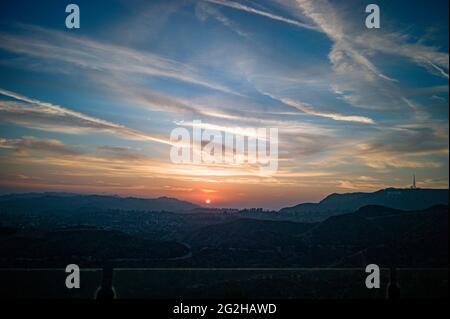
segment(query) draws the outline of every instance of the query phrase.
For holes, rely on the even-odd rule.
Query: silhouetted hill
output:
[[[118,231],[98,229],[91,227],[72,227],[68,228],[47,232],[42,232],[25,229],[7,232],[0,237],[0,256],[1,264],[24,260],[36,260],[53,265],[64,265],[64,262],[79,262],[99,266],[106,260],[121,259],[154,260],[180,257],[189,253],[187,246],[174,242],[148,240],[128,235]]]
[[[273,220],[242,217],[242,213],[169,213],[166,206],[161,208],[165,212],[154,212],[156,206],[142,210],[134,210],[135,206],[151,203],[174,202],[170,199],[141,200],[108,196],[90,196],[67,194],[44,194],[10,195],[0,197],[0,261],[7,259],[15,264],[58,265],[74,256],[87,263],[106,258],[122,259],[121,265],[150,267],[156,265],[188,267],[319,267],[350,266],[363,267],[375,260],[381,266],[395,265],[409,267],[448,267],[448,205],[437,205],[423,209],[406,210],[378,205],[366,205],[345,213],[342,207],[357,206],[368,196],[372,200],[373,193],[331,195],[319,204],[305,205],[312,207],[336,204],[339,210],[321,222],[307,223],[282,220]],[[447,199],[449,194],[434,190],[399,190],[389,189],[377,192],[376,198],[396,204],[404,204],[408,196],[416,195],[415,203],[419,206],[441,198]],[[173,252],[184,251],[186,246],[173,241],[185,243],[191,246],[192,251],[179,260],[162,260]],[[295,213],[267,213],[272,218],[292,219]],[[148,261],[160,257],[158,261]]]
[[[371,205],[378,205],[397,209],[408,210],[421,210],[439,204],[448,205],[448,190],[444,189],[405,189],[387,188],[371,193],[365,193],[361,192],[340,194],[331,194],[318,203],[307,203],[301,204],[291,207],[281,209],[280,213],[285,218],[303,222],[315,222],[324,220],[331,216],[352,212],[364,206]]]
[[[355,212],[331,217],[320,223],[302,236],[309,242],[317,244],[335,244],[360,245],[369,245],[380,244],[390,240],[403,240],[407,233],[414,237],[424,237],[422,236],[413,236],[418,229],[427,225],[432,225],[426,228],[436,229],[436,233],[444,230],[441,223],[448,219],[448,207],[443,205],[434,206],[425,210],[411,211],[398,210],[386,207],[372,205],[361,208]]]
[[[407,211],[381,206],[372,205],[363,207],[354,212],[330,217],[320,223],[305,223],[244,219],[204,227],[194,232],[185,239],[192,246],[195,264],[211,267],[254,267],[321,267],[345,266],[363,267],[376,260],[378,264],[386,267],[392,265],[408,267],[448,267],[448,206],[438,205],[423,210]]]
[[[348,218],[365,218],[374,226],[380,229],[381,236],[374,237],[372,241],[369,241],[365,248],[360,250],[356,253],[343,258],[337,265],[353,266],[360,265],[369,260],[377,260],[378,264],[388,266],[392,264],[399,266],[418,267],[448,267],[449,263],[449,215],[448,206],[438,205],[427,209],[418,211],[403,211],[375,206],[365,207],[352,214],[344,215]],[[340,240],[355,245],[356,242],[344,237]],[[337,238],[327,238],[332,241]]]
[[[191,234],[185,239],[194,247],[246,248],[264,249],[287,245],[291,243],[303,233],[314,226],[314,224],[300,223],[285,221],[276,221],[249,219],[239,219],[234,221],[220,224],[206,226]]]
[[[67,210],[93,209],[102,210],[114,209],[120,210],[161,211],[165,211],[182,212],[191,210],[200,207],[192,203],[172,198],[163,197],[152,199],[99,195],[85,195],[65,193],[28,193],[26,194],[15,194],[0,196],[0,209],[18,212],[31,211],[36,212],[62,209]]]

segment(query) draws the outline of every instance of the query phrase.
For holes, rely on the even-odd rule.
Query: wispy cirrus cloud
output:
[[[341,114],[337,113],[325,112],[316,110],[313,106],[309,105],[306,103],[302,103],[289,98],[280,98],[268,93],[262,93],[270,97],[305,113],[316,116],[328,118],[332,119],[336,121],[341,121],[354,122],[368,124],[374,124],[375,122],[370,118],[362,116],[348,115]]]
[[[242,37],[247,38],[249,37],[249,33],[245,31],[237,24],[233,21],[228,18],[217,9],[211,5],[206,2],[200,1],[196,5],[196,14],[198,18],[202,21],[204,21],[209,18],[212,17],[223,25]]]
[[[204,0],[204,1],[262,16],[299,27],[313,30],[324,33],[332,39],[336,44],[335,51],[343,50],[357,63],[363,66],[368,70],[381,77],[390,80],[394,80],[379,71],[375,66],[355,45],[376,51],[407,58],[421,65],[428,66],[435,70],[441,76],[448,78],[448,74],[449,62],[448,53],[440,52],[436,47],[428,46],[418,42],[414,43],[407,43],[408,35],[395,32],[375,32],[367,33],[363,27],[358,27],[354,25],[354,20],[345,14],[345,8],[336,9],[336,4],[333,4],[327,0],[294,0],[284,3],[276,2],[291,9],[299,9],[298,16],[303,16],[309,18],[314,24],[308,24],[250,7],[237,1],[217,0]]]
[[[274,20],[289,24],[297,27],[312,30],[318,31],[319,30],[316,26],[305,23],[278,15],[265,11],[250,7],[241,3],[233,1],[217,0],[204,0],[204,1],[215,4],[231,8],[242,11],[261,16]]]
[[[355,46],[356,45],[373,50],[400,56],[408,58],[418,63],[429,63],[435,66],[448,69],[449,65],[448,53],[440,52],[437,48],[419,43],[407,43],[408,35],[381,29],[381,32],[370,32],[362,26],[358,28],[355,24],[355,20],[348,16],[345,8],[340,7],[338,11],[335,3],[332,3],[327,0],[296,0],[295,2],[303,13],[314,21],[321,30],[340,46],[350,51],[349,54],[354,56],[356,62],[366,65],[370,69],[374,67],[370,62]]]
[[[12,52],[53,62],[58,61],[65,64],[94,71],[102,71],[126,74],[139,74],[154,77],[168,78],[232,94],[240,94],[225,86],[209,79],[192,66],[147,51],[143,52],[130,48],[97,41],[84,37],[74,36],[61,32],[31,25],[19,25],[27,33],[0,33],[0,48]]]
[[[423,127],[404,127],[400,128],[396,127],[384,128],[374,136],[369,136],[356,137],[347,142],[350,144],[338,145],[338,148],[316,163],[320,166],[328,166],[339,165],[342,173],[346,166],[350,173],[357,167],[364,167],[369,168],[372,173],[376,172],[386,174],[402,168],[413,169],[441,169],[447,165],[445,160],[448,156],[448,135],[446,136],[438,129]]]
[[[1,187],[7,183],[24,189],[31,185],[45,189],[74,189],[149,196],[171,194],[179,196],[179,191],[206,196],[201,190],[218,190],[213,195],[231,198],[224,204],[234,203],[242,195],[246,206],[251,200],[259,207],[264,200],[280,196],[280,202],[317,199],[329,192],[352,189],[374,189],[389,186],[406,186],[413,172],[428,179],[430,186],[448,187],[448,149],[448,70],[447,43],[417,40],[431,21],[418,21],[415,27],[393,32],[386,22],[380,30],[366,30],[363,19],[364,3],[318,0],[268,0],[265,5],[247,0],[207,0],[199,2],[190,1],[139,3],[139,7],[127,6],[111,27],[109,12],[99,12],[94,27],[76,32],[66,32],[30,25],[8,25],[0,34],[0,77],[13,92],[0,89],[0,121],[4,130],[0,139]],[[168,132],[176,124],[190,128],[196,119],[202,119],[201,128],[237,134],[245,133],[240,127],[279,127],[279,170],[269,178],[257,176],[260,169],[247,165],[229,167],[225,165],[173,165],[168,160],[168,152],[161,145],[171,145],[170,140],[154,132]],[[45,101],[72,100],[69,108],[27,97],[53,96]],[[395,23],[396,13],[385,8],[383,18]],[[5,122],[37,130],[38,137],[29,136],[33,131],[14,126],[11,132]],[[85,102],[90,100],[95,110],[87,110]],[[407,21],[403,14],[398,21]],[[14,92],[34,92],[22,95]]]
[[[24,136],[24,137],[12,139],[0,138],[0,148],[13,149],[17,154],[22,155],[30,155],[31,152],[38,152],[42,153],[72,156],[81,154],[81,151],[73,147],[67,145],[58,140],[54,139],[43,138],[39,138],[32,136]]]
[[[296,0],[295,4],[300,12],[312,19],[333,42],[332,49],[329,54],[329,59],[338,77],[333,86],[336,92],[354,106],[378,109],[387,107],[400,109],[408,106],[398,94],[400,87],[396,84],[397,80],[385,74],[368,58],[375,53],[379,53],[402,57],[415,62],[420,66],[426,66],[428,70],[432,69],[433,73],[448,79],[448,53],[440,52],[437,48],[418,43],[407,43],[408,35],[392,32],[382,29],[378,32],[372,32],[362,26],[358,27],[345,8],[341,6],[338,11],[337,4],[324,0]]]
[[[449,57],[447,52],[443,52],[437,47],[426,45],[419,41],[414,41],[410,35],[390,30],[386,27],[376,32],[372,32],[364,27],[359,15],[355,15],[355,6],[348,6],[344,3],[333,2],[326,0],[294,0],[290,1],[275,1],[275,3],[288,10],[295,16],[309,20],[316,27],[318,31],[326,35],[332,42],[332,46],[328,58],[335,74],[330,85],[334,93],[351,105],[369,109],[379,109],[402,110],[409,108],[403,96],[399,95],[404,89],[399,81],[378,66],[373,62],[375,55],[393,56],[408,61],[413,61],[418,67],[423,67],[432,74],[448,79]],[[211,0],[230,7],[239,8],[246,5],[234,1],[230,6],[229,1]],[[245,11],[255,14],[251,9]],[[282,18],[278,20],[287,24]]]
[[[0,94],[12,98],[17,101],[5,100],[0,100],[0,120],[20,125],[31,128],[47,131],[74,134],[83,134],[92,133],[117,136],[125,139],[147,141],[171,145],[171,142],[165,138],[153,136],[149,134],[114,123],[75,111],[60,106],[30,98],[20,94],[6,90],[0,88]]]

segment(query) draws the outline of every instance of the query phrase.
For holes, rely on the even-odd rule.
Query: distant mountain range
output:
[[[277,216],[271,216],[271,218],[300,221],[305,222],[315,222],[324,220],[329,217],[336,215],[353,212],[364,206],[376,205],[405,210],[421,210],[437,205],[448,205],[449,199],[448,189],[409,189],[387,188],[373,192],[333,193],[317,203],[303,203],[290,207],[282,208]],[[153,199],[107,195],[88,195],[58,192],[46,192],[44,193],[32,193],[10,194],[0,196],[0,208],[10,208],[17,211],[33,209],[33,212],[63,210],[80,210],[87,209],[92,210],[157,211],[204,213],[207,209],[190,202],[167,197],[161,197]],[[223,211],[220,209],[211,210],[211,214]],[[247,213],[253,218],[255,214]],[[264,215],[264,211],[256,215]]]
[[[198,205],[169,198],[143,199],[108,196],[56,193],[10,195],[0,196],[0,267],[11,265],[25,265],[52,266],[74,256],[84,263],[93,264],[104,259],[112,259],[124,266],[236,267],[332,267],[363,266],[374,260],[385,267],[394,264],[406,267],[448,267],[448,191],[428,189],[396,189],[390,188],[370,193],[333,194],[316,204],[303,204],[276,212],[259,212],[255,215],[239,212],[198,212]]]
[[[278,213],[272,212],[264,212],[254,213],[242,211],[234,215],[245,218],[280,220],[310,223],[323,221],[330,217],[353,212],[364,206],[375,205],[404,210],[421,210],[437,205],[448,205],[449,199],[448,189],[408,189],[388,188],[372,192],[359,192],[338,194],[333,193],[317,203],[304,203],[291,207],[282,208]],[[213,215],[227,210],[216,209],[210,212],[206,209],[198,205],[189,202],[167,197],[162,197],[151,199],[102,195],[87,195],[68,193],[25,193],[23,194],[12,194],[0,196],[0,210],[5,212],[28,213],[54,212],[63,211],[67,212],[120,210],[121,211],[143,211],[183,213],[208,213]]]
[[[161,197],[153,199],[149,199],[130,197],[125,197],[101,195],[86,195],[67,193],[26,193],[24,194],[13,194],[0,196],[0,208],[5,209],[13,209],[17,211],[32,210],[36,213],[41,211],[68,210],[94,209],[101,210],[107,210],[112,209],[129,211],[133,210],[140,211],[163,211],[180,212],[189,211],[200,207],[199,206],[189,202],[167,197]]]
[[[428,208],[435,205],[448,205],[449,193],[447,189],[409,189],[387,188],[372,193],[360,192],[339,194],[335,193],[328,196],[318,203],[305,203],[290,207],[284,208],[280,210],[281,218],[304,222],[313,222],[322,221],[332,216],[353,212],[364,206],[371,205],[376,205],[405,210],[419,210]]]

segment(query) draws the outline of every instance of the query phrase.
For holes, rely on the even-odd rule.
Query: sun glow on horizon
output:
[[[181,1],[154,1],[141,7],[152,18],[170,11],[163,19],[142,19],[140,10],[121,11],[122,1],[112,0],[114,4],[83,18],[85,28],[81,37],[63,31],[55,19],[36,19],[20,10],[31,1],[16,0],[1,11],[0,48],[0,194],[23,192],[57,192],[103,194],[148,198],[168,197],[191,202],[210,211],[221,207],[241,209],[254,207],[275,210],[307,202],[316,202],[333,193],[370,192],[389,187],[410,187],[412,174],[416,174],[421,188],[449,188],[448,136],[448,38],[446,4],[431,6],[419,3],[418,8],[426,8],[428,15],[417,21],[395,6],[384,6],[383,15],[391,21],[376,32],[365,27],[359,9],[352,10],[344,1],[301,0],[301,5],[291,6],[289,0],[265,1],[274,12],[307,21],[305,25],[281,16],[266,15],[257,21],[259,13],[242,7],[244,0],[209,1],[207,5]],[[59,9],[50,1],[43,1],[35,8],[49,13]],[[271,129],[277,129],[277,155],[271,151]],[[424,39],[431,27],[433,35],[423,42],[413,43],[407,39]],[[394,30],[403,23],[414,25],[414,29]],[[365,1],[355,0],[355,7],[363,7]],[[233,3],[231,11],[220,3]],[[118,27],[111,27],[111,14]]]

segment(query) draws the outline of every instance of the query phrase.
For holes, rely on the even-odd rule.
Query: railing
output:
[[[153,299],[166,298],[247,298],[285,298],[318,299],[386,298],[387,287],[390,281],[390,269],[381,269],[381,287],[377,289],[367,289],[365,283],[367,274],[362,268],[127,268],[103,269],[98,268],[80,269],[80,289],[69,289],[64,285],[67,274],[64,269],[52,268],[38,269],[0,269],[0,298],[77,298],[90,299],[102,297],[123,299],[134,298],[148,298]],[[400,268],[395,272],[401,298],[449,298],[449,269],[445,268]]]

